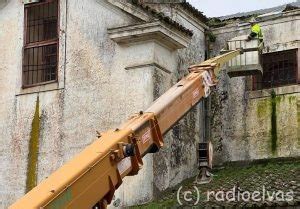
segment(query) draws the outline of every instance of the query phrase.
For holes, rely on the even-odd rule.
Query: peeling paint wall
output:
[[[249,82],[250,77],[239,77],[230,79],[226,73],[225,67],[220,76],[220,82],[212,97],[212,108],[211,117],[212,128],[211,132],[215,150],[214,157],[217,164],[228,161],[245,160],[279,157],[300,156],[299,135],[298,131],[300,125],[297,113],[297,103],[300,99],[300,85],[294,85],[276,88],[272,98],[272,89],[260,91],[248,91],[247,85]],[[285,14],[281,17],[261,22],[262,30],[264,36],[265,48],[264,52],[271,52],[285,50],[299,47],[300,30],[295,29],[300,27],[300,13],[292,11]],[[234,37],[250,33],[249,26],[238,27],[236,23],[220,28],[212,29],[217,38],[213,46],[212,56],[216,56],[225,45],[226,41]]]

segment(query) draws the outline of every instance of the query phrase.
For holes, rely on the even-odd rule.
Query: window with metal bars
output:
[[[57,81],[58,53],[58,27],[59,29],[58,20],[59,8],[58,4],[58,0],[42,0],[42,1],[25,5],[25,26],[24,43],[23,66],[23,87],[28,87],[47,83]]]
[[[264,89],[289,85],[300,83],[300,74],[297,61],[298,59],[298,52],[297,48],[292,50],[280,51],[276,52],[263,54],[262,57],[263,75],[259,75],[253,76],[253,90],[257,90]]]

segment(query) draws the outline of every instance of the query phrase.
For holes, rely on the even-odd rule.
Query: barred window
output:
[[[258,75],[253,77],[253,90],[264,89],[289,85],[300,83],[300,74],[297,61],[297,56],[298,52],[297,48],[292,50],[280,51],[276,52],[268,53],[262,55],[263,75]]]
[[[57,80],[58,52],[58,0],[42,0],[37,3],[33,3],[25,5],[25,25],[24,44],[23,67],[23,87],[28,87],[47,83],[52,82]]]

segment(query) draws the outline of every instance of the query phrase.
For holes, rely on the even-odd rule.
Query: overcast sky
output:
[[[188,0],[192,5],[209,17],[216,17],[228,15],[240,12],[244,12],[273,7],[288,3],[294,2],[297,0]]]

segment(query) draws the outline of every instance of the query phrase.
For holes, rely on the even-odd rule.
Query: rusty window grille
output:
[[[58,0],[43,0],[38,3],[34,3],[25,5],[25,26],[24,43],[23,66],[23,87],[28,87],[47,83],[57,81],[58,52],[58,7]]]
[[[259,75],[253,76],[253,90],[265,89],[283,86],[296,84],[300,82],[299,75],[299,71],[298,66],[297,59],[298,49],[294,49],[292,50],[280,51],[276,52],[263,54],[262,57],[263,75]]]

